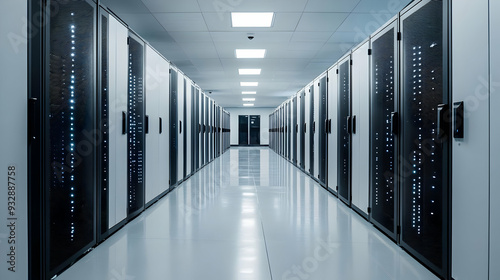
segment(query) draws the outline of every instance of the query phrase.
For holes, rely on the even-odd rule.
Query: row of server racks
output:
[[[304,88],[280,105],[270,116],[270,148],[297,166],[358,213],[442,279],[499,279],[498,263],[500,250],[498,238],[500,219],[496,200],[500,199],[498,175],[498,148],[488,147],[489,139],[498,133],[493,125],[488,125],[499,114],[489,110],[498,99],[494,86],[498,71],[498,53],[494,56],[489,44],[498,41],[498,32],[495,38],[487,31],[500,11],[500,1],[480,1],[479,5],[446,1],[424,0],[413,2]]]
[[[106,8],[91,0],[65,1],[49,0],[45,1],[9,1],[2,13],[2,35],[13,40],[2,41],[2,73],[12,73],[2,79],[2,117],[1,130],[9,134],[9,141],[2,142],[2,166],[5,170],[5,188],[2,188],[0,245],[1,261],[0,280],[52,279],[85,254],[178,185],[229,148],[229,113],[211,99],[193,82]],[[28,18],[29,26],[21,22]]]

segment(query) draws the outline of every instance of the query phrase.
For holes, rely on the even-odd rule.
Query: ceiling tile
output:
[[[361,38],[367,38],[387,21],[378,20],[373,14],[357,13],[352,13],[342,24],[337,31],[344,32],[352,32],[356,33],[355,39],[358,40]],[[385,19],[390,19],[392,16],[388,14],[382,15],[376,15]]]
[[[154,33],[158,33],[165,32],[165,29],[163,27],[153,15],[149,13],[143,14],[130,14],[120,14],[120,18],[127,23],[130,27],[132,29],[140,35],[143,36],[147,34]]]
[[[292,37],[291,40],[293,42],[326,42],[329,40],[333,33],[331,32],[294,32]]]
[[[411,2],[413,0],[361,0],[357,7],[355,8],[353,12],[370,13],[388,14],[395,15]]]
[[[337,30],[337,29],[347,17],[350,14],[346,13],[304,13],[301,18],[296,30],[296,31],[309,32],[315,32],[328,31],[333,32]]]
[[[176,32],[169,32],[170,35],[176,42],[181,43],[212,43],[212,38],[209,32],[180,32],[174,31]]]
[[[181,0],[183,1],[175,0],[141,0],[144,4],[151,12],[158,13],[186,12],[201,12],[197,0]]]
[[[211,1],[203,0],[198,0],[202,12],[218,13],[237,12],[288,12],[303,11],[304,7],[306,6],[307,0],[254,0],[250,1],[238,0],[215,0]]]
[[[154,13],[154,15],[165,29],[170,32],[176,31],[181,32],[186,32],[207,31],[207,27],[201,13]]]
[[[216,57],[218,55],[216,50],[212,43],[207,44],[191,43],[182,43],[178,45],[183,49],[187,56],[191,59],[203,58],[204,59]]]
[[[110,9],[115,13],[121,17],[121,14],[133,14],[148,13],[150,12],[147,8],[141,1],[135,0],[101,0],[102,4]]]
[[[309,0],[305,9],[305,12],[351,12],[356,6],[360,0]]]

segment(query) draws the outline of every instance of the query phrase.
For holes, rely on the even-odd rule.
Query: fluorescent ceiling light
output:
[[[272,12],[256,13],[258,12],[231,12],[232,27],[271,27],[273,22],[274,17],[274,13]]]
[[[243,101],[248,101],[246,102],[251,101],[255,101],[255,98],[242,98]]]
[[[247,103],[243,104],[243,106],[250,107],[250,106],[254,106],[254,104],[250,103]]]
[[[241,87],[242,86],[249,87],[254,87],[258,86],[258,82],[240,82]]]
[[[239,74],[242,75],[260,75],[261,73],[261,69],[239,69]]]
[[[243,96],[244,95],[247,95],[256,94],[256,91],[242,91]]]
[[[264,58],[266,53],[266,50],[264,49],[236,49],[236,58]]]

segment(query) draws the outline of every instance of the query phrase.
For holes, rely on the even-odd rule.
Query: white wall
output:
[[[260,141],[261,145],[269,145],[269,116],[274,110],[274,108],[225,108],[230,114],[230,127],[231,131],[230,135],[231,145],[238,145],[238,115],[260,115],[260,133],[261,137]]]

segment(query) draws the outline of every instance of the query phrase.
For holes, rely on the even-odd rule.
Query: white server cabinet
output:
[[[453,147],[452,168],[452,276],[455,280],[470,279],[488,279],[489,264],[488,259],[489,195],[489,128],[487,124],[490,117],[488,78],[488,16],[488,0],[481,0],[472,2],[460,1],[454,1],[452,7],[452,56],[452,86],[453,102],[463,102],[465,118],[454,113],[458,108],[452,107],[454,121],[464,121],[463,138],[458,138],[454,134],[452,142]],[[456,125],[454,129],[461,130]]]
[[[127,159],[127,134],[124,130],[123,124],[127,118],[127,98],[128,62],[128,48],[127,44],[128,32],[127,28],[112,16],[109,16],[108,49],[109,54],[108,63],[108,78],[109,82],[108,89],[108,125],[109,129],[108,138],[109,155],[108,182],[108,229],[111,229],[125,220],[127,216],[127,172],[128,168]]]
[[[337,65],[334,65],[328,72],[328,121],[327,154],[327,189],[334,193],[337,193],[337,167],[338,161],[337,157],[338,141],[337,137],[338,125],[337,121],[338,111],[338,84]]]
[[[369,101],[370,97],[370,86],[369,47],[370,49],[369,41],[365,41],[356,48],[352,53],[352,166],[356,168],[352,168],[352,206],[363,216],[368,217],[369,197],[369,148],[370,126],[369,119],[370,105]]]
[[[290,129],[290,134],[291,142],[290,147],[291,145],[291,150],[290,161],[294,164],[296,164],[296,156],[297,136],[296,131],[297,111],[297,100],[296,96],[293,96],[290,102],[291,108],[291,117],[289,131]]]
[[[198,98],[199,100],[199,116],[198,120],[199,130],[199,166],[200,168],[204,166],[205,162],[205,140],[204,133],[205,129],[204,122],[204,103],[205,105],[204,93],[200,91]]]
[[[305,87],[304,97],[303,99],[305,108],[304,109],[304,133],[305,137],[304,142],[304,149],[305,153],[304,158],[304,169],[309,175],[311,172],[311,156],[312,158],[311,147],[314,145],[311,143],[312,127],[312,121],[310,117],[312,109],[311,98],[311,88],[312,84]]]
[[[156,198],[168,189],[168,161],[168,139],[167,130],[163,128],[168,122],[168,101],[169,79],[169,63],[153,49],[149,46],[146,46],[146,82],[145,91],[146,113],[146,123],[145,127],[146,133],[146,169],[145,192],[145,199],[146,203],[152,202]]]
[[[298,93],[299,98],[298,107],[298,111],[299,119],[298,126],[299,132],[298,131],[299,138],[299,144],[298,148],[299,154],[299,167],[303,170],[305,170],[305,148],[306,144],[305,142],[306,136],[305,131],[306,127],[305,112],[305,92],[306,91],[302,90]]]
[[[185,119],[186,123],[185,130],[186,128],[185,139],[186,137],[185,145],[186,143],[185,150],[185,176],[191,175],[192,171],[192,143],[193,139],[192,130],[192,121],[193,123],[192,114],[192,103],[194,102],[193,97],[193,91],[192,93],[193,84],[191,80],[186,80],[186,86],[185,88],[186,92],[185,97],[186,95],[185,108]]]
[[[320,79],[318,78],[313,81],[312,89],[313,87],[313,108],[314,106],[313,113],[313,143],[314,141],[313,164],[312,162],[314,172],[310,174],[314,177],[312,178],[319,179],[319,163],[320,157],[319,153],[320,139],[319,140],[320,135],[320,131],[319,126],[323,123],[321,123],[319,118],[320,102]]]
[[[287,100],[283,105],[283,135],[284,139],[283,148],[283,154],[286,160],[287,158],[288,160],[288,148],[287,150],[288,144],[288,140],[289,142],[288,135],[288,124],[287,119],[288,121],[288,116],[289,110],[288,112],[288,107],[289,105]]]
[[[179,72],[177,83],[177,104],[178,126],[177,131],[178,135],[177,142],[177,182],[184,180],[184,163],[185,157],[184,159],[185,140],[184,142],[185,136],[185,122],[184,115],[185,93],[185,78],[183,74]]]
[[[27,133],[28,113],[27,101],[28,93],[28,64],[27,59],[28,45],[22,42],[26,39],[23,34],[29,34],[26,26],[23,21],[28,10],[27,1],[8,1],[3,4],[0,20],[0,34],[3,39],[0,42],[0,48],[2,52],[2,58],[0,82],[0,112],[1,116],[0,127],[3,134],[0,150],[0,162],[2,187],[0,197],[0,218],[2,222],[0,229],[0,275],[0,279],[24,280],[28,279],[28,167],[27,157],[28,137]],[[30,114],[34,113],[34,108],[30,108]],[[31,101],[33,106],[36,100]],[[13,211],[8,207],[14,207]]]
[[[210,148],[209,143],[209,134],[210,136],[209,129],[210,129],[209,124],[209,99],[205,94],[204,99],[204,152],[205,150],[204,157],[204,164],[206,164],[210,161],[209,158],[209,152]]]
[[[490,254],[490,279],[500,279],[500,247],[500,240],[496,237],[500,236],[500,204],[497,202],[500,201],[500,156],[500,146],[497,144],[491,145],[490,158],[490,246],[489,250]],[[498,47],[500,44],[500,35],[497,28],[500,24],[500,19],[498,16],[500,12],[500,1],[496,0],[489,0],[490,8],[489,14],[490,24],[490,74],[489,79],[490,83],[490,100],[491,104],[490,108],[500,108],[500,52]],[[490,144],[496,143],[500,137],[500,129],[498,123],[500,116],[500,111],[490,109]]]
[[[209,97],[208,99],[208,149],[209,153],[208,158],[208,162],[211,162],[213,159],[213,99],[212,101]]]

